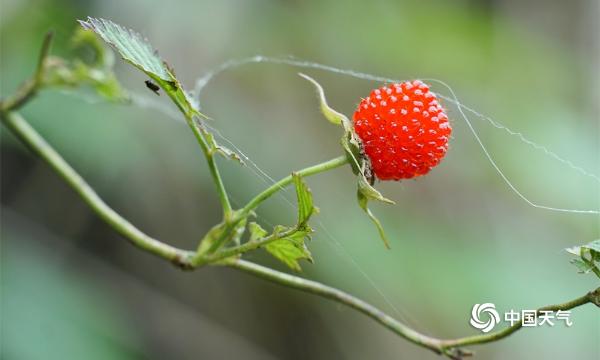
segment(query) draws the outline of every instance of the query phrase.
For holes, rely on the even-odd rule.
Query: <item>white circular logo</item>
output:
[[[498,313],[495,308],[495,305],[491,303],[486,303],[482,304],[475,304],[472,309],[470,324],[475,328],[480,330],[485,333],[489,332],[494,328],[496,324],[500,322],[500,317]],[[481,316],[482,313],[487,314],[488,318],[487,321],[482,321]]]

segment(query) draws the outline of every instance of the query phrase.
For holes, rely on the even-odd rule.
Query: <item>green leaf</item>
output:
[[[311,254],[307,247],[306,248],[305,240],[312,230],[308,228],[307,229],[299,230],[288,236],[272,242],[266,245],[265,248],[269,253],[295,271],[301,271],[299,260],[305,259],[311,262],[313,261]],[[284,230],[282,227],[277,227],[274,233],[278,233]]]
[[[87,21],[79,20],[79,22],[84,29],[92,30],[96,33],[107,43],[116,49],[124,59],[149,75],[167,81],[173,81],[172,76],[157,52],[141,35],[136,32],[116,24],[109,20],[88,17]]]
[[[250,224],[249,222],[248,228],[250,235],[249,242],[255,242],[262,238],[266,237],[268,233],[268,232],[255,222],[251,222]]]
[[[594,267],[592,264],[581,259],[571,259],[570,262],[571,264],[575,265],[580,273],[589,273]]]
[[[312,193],[306,184],[298,174],[293,173],[292,176],[296,191],[298,206],[298,223],[294,229],[286,228],[282,226],[276,226],[273,232],[273,236],[277,237],[281,234],[292,231],[292,233],[277,240],[271,241],[265,245],[266,251],[295,271],[302,271],[298,260],[305,259],[312,262],[312,257],[306,245],[305,240],[309,238],[309,234],[313,231],[308,225],[309,218],[317,212],[317,208],[313,205]],[[257,225],[250,224],[250,241],[256,241],[260,238],[265,237],[266,231]]]
[[[587,244],[579,246],[575,246],[568,248],[564,250],[573,255],[582,257],[583,259],[589,252],[591,261],[596,261],[600,260],[600,238]]]
[[[292,176],[296,191],[297,196],[298,210],[298,228],[301,228],[305,226],[312,215],[317,212],[317,208],[313,207],[313,202],[312,195],[309,188],[299,175],[293,172]]]
[[[571,254],[576,256],[580,256],[581,252],[581,246],[573,246],[575,247],[565,248],[565,252],[566,251]]]
[[[109,20],[88,17],[87,21],[79,20],[79,22],[83,28],[94,32],[100,36],[103,40],[114,48],[122,57],[125,60],[145,73],[160,86],[187,118],[191,119],[194,116],[203,116],[198,110],[198,105],[193,99],[182,87],[180,83],[175,76],[174,70],[168,66],[166,62],[159,57],[158,52],[154,50],[152,46],[136,32],[121,26]]]
[[[299,76],[300,76],[309,81],[315,86],[320,102],[320,107],[321,111],[327,120],[334,124],[339,125],[346,124],[350,124],[349,119],[344,115],[331,108],[328,104],[322,87],[318,82],[307,75],[299,72]]]
[[[577,267],[580,273],[588,273],[592,270],[600,279],[600,267],[596,264],[600,264],[600,238],[587,244],[579,246],[570,247],[565,249],[568,252],[573,255],[578,256],[578,258],[570,260],[571,263]]]
[[[580,246],[583,248],[585,248],[590,250],[594,250],[596,252],[600,252],[600,239],[597,239],[585,245]]]

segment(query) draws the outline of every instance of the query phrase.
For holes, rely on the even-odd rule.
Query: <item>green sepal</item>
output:
[[[375,200],[390,204],[394,204],[394,202],[386,198],[369,183],[373,178],[370,172],[370,165],[367,158],[362,152],[362,147],[361,142],[355,133],[351,121],[344,115],[330,107],[327,102],[322,86],[315,80],[304,74],[300,73],[299,75],[313,84],[316,89],[320,104],[321,111],[325,118],[336,125],[341,125],[344,132],[341,141],[342,147],[348,159],[354,173],[358,179],[358,187],[357,196],[359,205],[365,212],[375,225],[381,238],[384,242],[385,246],[389,249],[389,242],[380,221],[375,217],[368,207],[369,200]]]
[[[318,82],[307,75],[299,72],[299,76],[300,76],[309,81],[313,84],[316,89],[319,98],[320,104],[320,109],[326,119],[332,123],[338,125],[346,124],[351,123],[346,116],[330,107],[327,102],[322,86]]]

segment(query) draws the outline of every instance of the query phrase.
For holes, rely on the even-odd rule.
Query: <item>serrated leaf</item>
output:
[[[581,259],[571,259],[570,262],[571,264],[575,265],[580,273],[589,273],[594,267],[591,263],[584,261]]]
[[[292,176],[296,191],[297,196],[298,210],[298,227],[301,228],[305,226],[312,215],[316,212],[316,208],[313,206],[313,202],[312,195],[309,188],[299,175],[293,172]]]
[[[584,245],[571,247],[564,250],[573,255],[581,257],[583,259],[588,259],[587,254],[589,254],[589,261],[594,262],[600,262],[600,238]]]
[[[312,262],[312,256],[305,243],[305,239],[311,231],[309,228],[304,230],[300,230],[295,232],[291,235],[272,242],[266,245],[265,248],[269,253],[295,271],[301,271],[299,260],[305,259]],[[282,231],[280,229],[275,231]]]
[[[600,239],[597,239],[587,244],[580,246],[583,248],[596,251],[596,252],[600,252]]]
[[[570,260],[571,263],[577,267],[580,273],[588,273],[592,271],[600,278],[600,267],[596,264],[600,264],[600,251],[597,250],[600,249],[600,238],[584,245],[567,248],[565,250],[571,254],[578,256],[578,258]]]
[[[78,20],[83,28],[94,32],[100,36],[103,40],[114,48],[122,57],[125,60],[145,73],[160,86],[182,112],[186,118],[190,119],[194,116],[203,116],[198,109],[198,105],[194,99],[183,89],[180,83],[175,76],[174,72],[163,59],[160,58],[158,54],[145,38],[136,32],[108,20],[89,17],[86,21]]]
[[[316,89],[319,98],[321,111],[327,120],[336,125],[349,124],[350,122],[348,118],[344,115],[331,108],[328,104],[322,87],[317,81],[305,74],[299,72],[299,76],[300,76],[309,81],[313,84]]]
[[[573,246],[575,247],[565,248],[564,250],[571,254],[576,256],[580,256],[581,252],[581,247],[579,246]]]
[[[153,48],[139,33],[121,26],[109,20],[88,17],[87,21],[79,20],[79,22],[84,29],[92,30],[102,38],[105,42],[109,44],[119,52],[124,59],[148,74],[166,81],[172,81],[172,77],[161,58]]]
[[[255,222],[251,222],[250,224],[249,222],[248,228],[250,235],[249,242],[254,242],[258,240],[267,236],[268,232]]]
[[[383,241],[386,248],[390,249],[389,241],[388,240],[383,227],[381,223],[378,218],[374,215],[368,207],[368,203],[369,199],[359,190],[357,192],[357,197],[359,205],[364,211],[377,228],[380,237]]]

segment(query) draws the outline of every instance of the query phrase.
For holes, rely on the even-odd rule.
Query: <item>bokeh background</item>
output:
[[[185,86],[192,88],[197,78],[227,60],[256,55],[289,56],[400,79],[437,78],[450,84],[464,103],[553,150],[596,176],[600,175],[599,6],[597,0],[379,1],[116,1],[2,0],[0,14],[1,40],[1,95],[8,95],[32,72],[43,33],[51,27],[57,33],[53,54],[69,56],[69,39],[79,20],[89,15],[107,18],[142,32],[174,67]],[[362,315],[322,299],[277,286],[230,269],[206,268],[189,274],[132,247],[95,216],[64,183],[2,128],[1,358],[6,359],[437,359],[436,355],[404,341]],[[385,250],[372,225],[355,203],[355,180],[347,168],[307,179],[321,212],[314,222],[316,232],[310,246],[316,264],[305,263],[302,276],[339,287],[369,301],[421,331],[439,337],[458,337],[477,333],[467,322],[474,303],[493,302],[501,312],[570,300],[599,285],[598,279],[577,273],[562,248],[591,241],[600,235],[598,216],[536,210],[517,197],[491,167],[454,105],[447,103],[455,131],[448,156],[429,176],[413,181],[378,184],[382,192],[397,202],[397,206],[372,205],[391,237],[392,251]],[[147,233],[179,247],[193,248],[203,233],[220,219],[219,204],[202,157],[187,126],[156,110],[107,103],[69,91],[46,91],[21,112],[80,172],[107,202]],[[273,179],[340,154],[339,129],[326,122],[319,113],[313,88],[290,66],[252,63],[220,74],[203,90],[203,111],[215,120],[210,123]],[[599,182],[574,170],[472,115],[471,121],[502,170],[528,198],[543,205],[580,209],[600,208]],[[528,329],[500,342],[474,348],[479,359],[598,359],[600,355],[600,315],[590,304],[572,312],[573,325]],[[321,82],[333,107],[350,115],[361,97],[380,84],[316,70],[303,70]],[[219,163],[236,207],[268,184],[255,168],[223,160]],[[293,190],[267,201],[258,211],[258,221],[264,225],[294,223]],[[142,74],[120,61],[115,70],[128,89],[170,106],[144,89]],[[287,271],[261,251],[249,256],[251,260]],[[448,89],[434,85],[434,90],[449,96]]]

